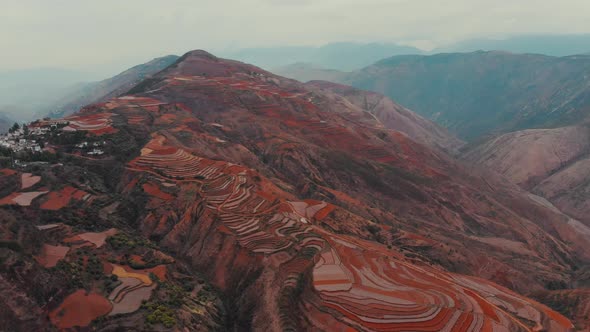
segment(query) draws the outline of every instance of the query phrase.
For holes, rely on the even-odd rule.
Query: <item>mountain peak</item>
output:
[[[219,60],[219,58],[208,52],[204,50],[199,49],[197,50],[193,50],[186,53],[180,59],[184,59],[193,57],[206,59],[211,60]]]
[[[161,73],[163,76],[206,76],[225,77],[232,76],[238,72],[249,73],[256,72],[270,75],[271,74],[257,67],[237,61],[220,58],[204,50],[193,50],[185,54],[181,57],[172,65]]]

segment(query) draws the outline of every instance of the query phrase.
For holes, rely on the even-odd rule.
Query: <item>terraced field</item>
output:
[[[202,184],[201,194],[205,197],[206,207],[218,214],[223,224],[237,236],[240,244],[254,252],[270,254],[286,249],[292,245],[295,240],[300,240],[310,247],[317,247],[317,243],[322,241],[316,238],[306,238],[309,231],[309,225],[317,213],[323,216],[333,207],[323,202],[312,202],[311,206],[305,202],[289,202],[275,203],[276,198],[260,195],[253,191],[255,184],[249,181],[252,171],[244,167],[224,162],[220,162],[198,157],[184,151],[165,146],[165,138],[157,137],[144,147],[142,155],[130,163],[130,169],[136,171],[145,171],[163,178],[167,181],[198,182]]]
[[[134,269],[129,266],[110,263],[107,258],[112,255],[107,252],[101,251],[97,256],[96,251],[104,247],[108,238],[118,234],[118,229],[112,229],[102,232],[73,233],[72,227],[62,224],[39,225],[37,229],[51,237],[59,236],[63,238],[58,245],[44,244],[39,254],[35,258],[39,264],[46,268],[71,268],[76,265],[81,267],[74,270],[69,270],[79,275],[83,269],[89,269],[91,264],[99,265],[99,270],[107,277],[116,277],[116,287],[107,294],[101,294],[100,287],[94,286],[92,292],[82,289],[77,290],[63,299],[64,300],[48,313],[52,324],[62,330],[78,327],[86,327],[93,321],[102,316],[113,316],[137,312],[145,301],[149,301],[158,285],[155,280],[168,281],[168,270],[167,265],[163,264],[144,269]],[[135,259],[142,264],[147,264],[141,256],[134,255]],[[88,253],[94,252],[93,264]],[[65,262],[61,267],[56,267],[60,261]],[[150,276],[152,274],[158,279],[152,280]],[[81,257],[77,260],[72,258]]]
[[[40,208],[46,210],[57,210],[61,209],[65,207],[73,201],[77,201],[86,200],[90,197],[90,194],[72,187],[71,186],[67,186],[59,191],[55,192],[50,192],[47,196],[45,202],[41,204]]]
[[[39,197],[48,193],[47,191],[34,191],[32,192],[19,192],[13,193],[6,197],[0,199],[0,206],[4,205],[8,205],[31,206],[32,201]]]
[[[113,305],[113,310],[108,314],[110,315],[125,314],[137,311],[141,307],[142,301],[148,301],[152,292],[156,286],[149,277],[147,272],[141,271],[135,271],[132,269],[123,267],[118,265],[113,266],[112,274],[118,276],[121,283],[108,297]]]
[[[41,181],[41,177],[39,176],[35,176],[30,173],[25,173],[21,174],[21,189],[27,189],[33,186]]]
[[[116,130],[112,125],[112,114],[108,113],[88,114],[83,114],[75,115],[65,118],[70,123],[62,129],[65,131],[86,131],[96,135],[113,134]]]
[[[394,258],[382,249],[373,245],[335,236],[330,236],[330,248],[323,251],[314,267],[313,276],[313,284],[315,289],[320,292],[324,306],[340,312],[344,321],[376,331],[481,331],[497,331],[534,330],[546,328],[551,331],[567,330],[571,323],[548,308],[525,299],[507,290],[480,279],[443,273],[425,268],[421,268]],[[523,324],[521,320],[535,322],[533,327]],[[515,319],[515,315],[522,320]]]
[[[142,149],[142,155],[131,162],[128,169],[135,172],[145,172],[164,181],[174,181],[181,187],[194,182],[201,184],[198,197],[202,197],[206,208],[214,214],[225,229],[235,236],[240,246],[252,253],[270,256],[281,253],[289,253],[290,260],[282,264],[276,282],[282,283],[280,293],[289,293],[289,289],[297,289],[300,278],[313,265],[312,280],[313,288],[319,295],[319,301],[310,301],[309,305],[317,311],[334,313],[338,321],[361,330],[386,331],[473,331],[511,331],[548,328],[553,331],[566,331],[572,325],[568,320],[548,308],[524,298],[510,291],[483,280],[445,273],[426,267],[419,267],[406,262],[401,255],[390,251],[385,246],[328,233],[316,225],[331,214],[337,208],[328,203],[314,200],[298,201],[283,200],[279,195],[260,194],[261,180],[252,180],[258,177],[254,171],[241,166],[199,157],[169,145],[165,136],[156,136]],[[133,289],[148,285],[131,279],[125,279],[127,284],[120,289]],[[289,313],[285,313],[282,326],[287,329],[295,326]],[[153,195],[161,190],[150,185],[149,192]],[[309,313],[312,321],[316,313]],[[523,321],[535,323],[526,326]]]
[[[102,247],[105,243],[106,239],[110,236],[117,234],[117,230],[113,228],[103,232],[97,232],[99,233],[91,232],[83,233],[64,239],[64,242],[74,244],[83,245],[89,243],[93,245],[97,248]]]
[[[69,296],[68,296],[60,306],[49,314],[52,323],[59,328],[63,330],[78,327],[83,327],[87,326],[95,319],[106,314],[111,311],[111,303],[103,297],[95,293],[88,293],[84,290],[79,290]]]
[[[64,246],[54,246],[46,244],[43,247],[40,255],[36,257],[37,262],[47,268],[50,268],[56,266],[58,262],[64,258],[67,254],[71,248]]]

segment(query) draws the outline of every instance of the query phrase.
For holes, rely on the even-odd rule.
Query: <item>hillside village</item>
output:
[[[13,155],[17,158],[13,161],[17,164],[19,158],[46,153],[51,154],[57,152],[51,142],[56,140],[61,141],[67,141],[71,147],[70,152],[80,155],[95,156],[101,156],[105,153],[102,147],[107,143],[104,141],[97,141],[83,138],[83,135],[75,136],[76,130],[69,127],[70,121],[66,120],[56,120],[44,119],[21,125],[15,123],[8,132],[0,135],[0,147],[4,156]]]
[[[51,129],[51,127],[37,127],[30,129],[27,125],[19,126],[16,123],[7,134],[0,135],[0,146],[6,149],[8,149],[14,152],[28,151],[37,152],[42,152],[44,142],[39,137],[45,136]]]

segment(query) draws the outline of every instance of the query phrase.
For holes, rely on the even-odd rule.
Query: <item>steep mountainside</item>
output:
[[[444,129],[399,105],[390,99],[377,93],[360,90],[352,87],[324,81],[312,81],[306,84],[307,87],[317,89],[331,97],[329,103],[333,105],[337,105],[342,103],[342,96],[347,101],[367,112],[375,118],[370,121],[377,120],[384,128],[396,130],[405,133],[416,142],[452,153],[456,153],[463,143]],[[328,93],[334,93],[333,97]],[[346,107],[351,108],[347,104]]]
[[[328,75],[342,83],[384,94],[402,105],[447,128],[461,138],[470,141],[486,135],[533,128],[547,128],[575,124],[586,119],[590,111],[590,56],[584,55],[563,57],[559,58],[540,55],[492,52],[440,54],[427,56],[398,56],[383,60],[364,69],[340,76],[332,74]],[[292,77],[297,79],[305,75],[300,72],[291,72]],[[314,69],[313,73],[316,78],[321,73]]]
[[[103,331],[120,324],[179,329],[290,330],[441,331],[529,331],[534,330],[567,331],[573,326],[566,317],[524,295],[577,286],[590,259],[587,229],[491,173],[468,169],[440,152],[415,142],[407,134],[388,128],[367,109],[337,97],[336,91],[288,80],[243,63],[220,59],[202,51],[194,51],[131,90],[128,94],[87,108],[66,120],[70,122],[47,144],[64,158],[53,165],[36,164],[2,171],[2,215],[11,222],[2,223],[2,293],[11,303],[0,312],[2,326],[39,331],[49,321],[62,329],[76,323]],[[98,142],[106,154],[90,155],[79,141]],[[44,235],[47,230],[59,227],[58,235]]]
[[[102,102],[126,92],[140,82],[167,67],[179,58],[173,54],[165,57],[158,58],[146,63],[131,68],[111,78],[97,82],[82,84],[70,91],[50,107],[51,110],[49,114],[39,114],[40,117],[48,116],[57,118],[69,115],[79,110],[84,106],[95,103]]]
[[[590,151],[590,129],[584,126],[572,126],[552,129],[532,129],[508,133],[484,142],[465,152],[462,157],[471,162],[485,165],[500,172],[517,184],[529,190],[533,188],[549,176],[558,172],[567,165],[578,160]]]
[[[590,288],[579,290],[561,290],[544,292],[536,296],[554,307],[559,309],[562,312],[571,317],[574,317],[579,322],[577,325],[578,330],[583,331],[589,330],[582,327],[586,326],[590,326]]]
[[[585,125],[550,129],[524,130],[503,135],[480,144],[464,153],[463,158],[475,164],[484,165],[501,173],[522,187],[549,200],[565,213],[590,225],[590,205],[588,201],[590,194],[590,167],[590,128]]]

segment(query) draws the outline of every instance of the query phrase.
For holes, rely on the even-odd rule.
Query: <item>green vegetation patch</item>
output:
[[[107,239],[107,243],[112,246],[116,250],[124,249],[128,250],[138,248],[150,248],[154,249],[155,245],[150,241],[144,238],[138,237],[133,237],[121,232],[111,236]]]
[[[151,325],[162,324],[167,328],[171,328],[175,326],[177,322],[175,317],[175,313],[173,309],[159,302],[147,302],[142,305],[142,308],[148,311],[148,313],[145,319],[147,326]]]

